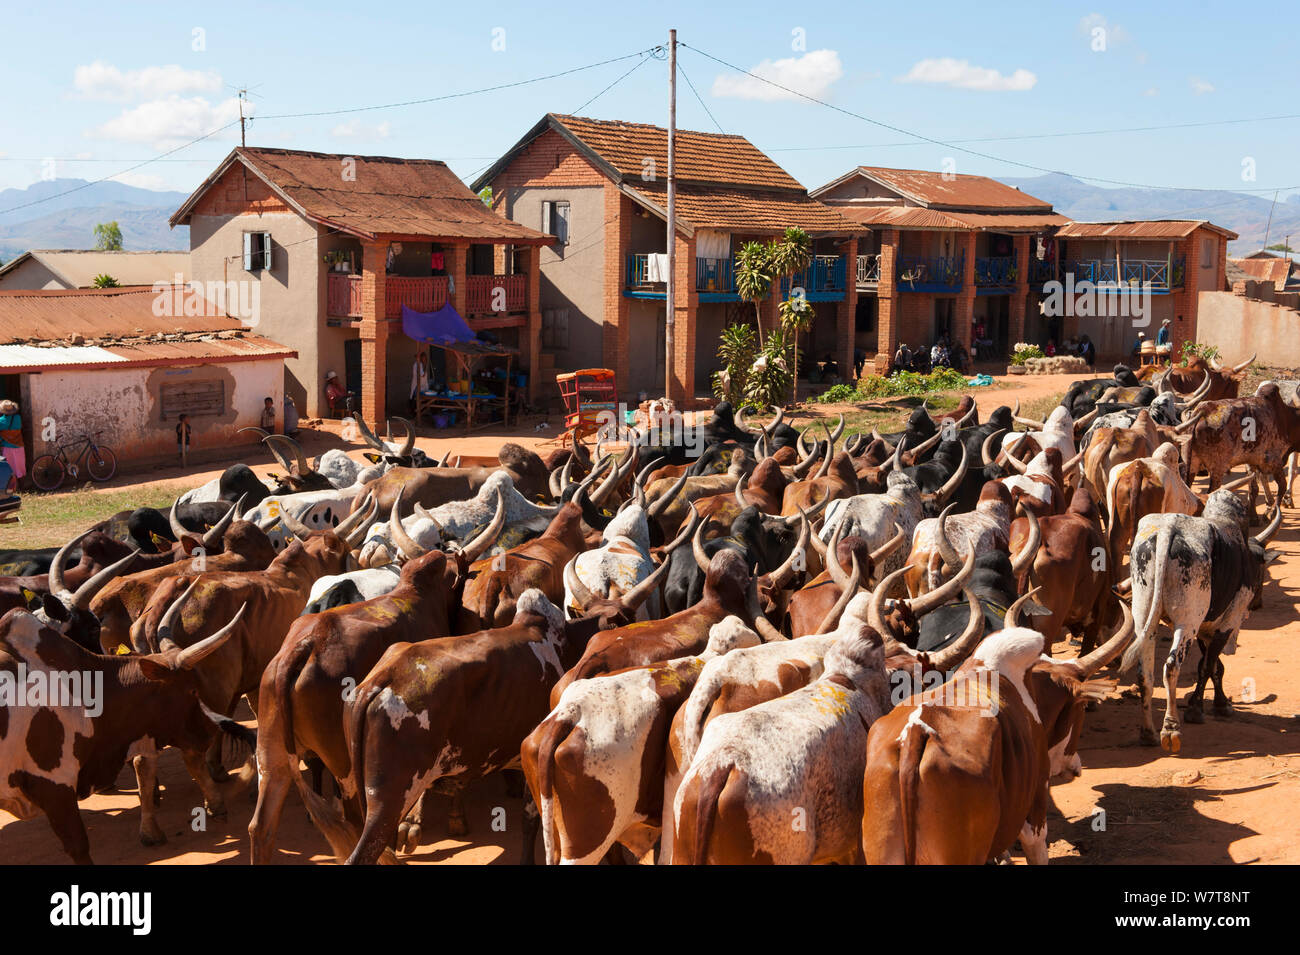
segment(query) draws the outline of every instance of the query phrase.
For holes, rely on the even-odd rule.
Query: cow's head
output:
[[[129,570],[140,551],[134,550],[116,562],[98,571],[73,591],[64,583],[64,570],[70,552],[92,532],[87,531],[63,546],[56,554],[51,564],[48,577],[49,593],[38,595],[27,591],[28,608],[43,624],[57,630],[92,652],[100,652],[100,621],[89,609],[94,596],[114,578]]]

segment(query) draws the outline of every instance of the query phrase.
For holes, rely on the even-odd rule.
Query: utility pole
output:
[[[241,148],[246,146],[245,136],[246,128],[246,119],[244,113],[244,104],[247,90],[242,88],[238,91],[239,107],[239,118],[241,130]]]
[[[666,315],[665,332],[665,397],[670,396],[673,377],[674,353],[675,287],[675,150],[676,118],[676,29],[669,31],[668,55],[669,71],[669,115],[667,137],[667,254],[668,269],[665,292]]]

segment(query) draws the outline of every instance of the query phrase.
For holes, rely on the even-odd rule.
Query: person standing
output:
[[[261,429],[270,433],[274,433],[275,429],[275,410],[272,397],[265,397],[264,405],[261,416]]]
[[[178,446],[178,455],[183,466],[187,463],[187,454],[191,439],[192,429],[188,421],[188,415],[183,413],[178,416],[178,422],[176,426],[176,431]]]
[[[411,390],[409,398],[409,408],[411,413],[415,414],[419,395],[428,390],[428,372],[425,354],[423,349],[417,353],[412,369],[412,377]]]
[[[22,479],[26,474],[25,451],[21,430],[22,422],[18,404],[12,400],[0,400],[0,454],[13,472],[14,479]]]

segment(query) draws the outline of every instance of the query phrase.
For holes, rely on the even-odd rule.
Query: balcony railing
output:
[[[1016,285],[1018,277],[1017,264],[1014,256],[1003,256],[1001,257],[976,257],[975,264],[975,283],[977,287],[990,288],[1010,288]]]
[[[963,282],[965,254],[955,256],[899,256],[897,271],[899,291],[959,291]]]
[[[1063,273],[1073,274],[1075,284],[1085,280],[1099,287],[1128,288],[1143,288],[1151,290],[1162,291],[1183,287],[1185,272],[1185,256],[1178,256],[1171,260],[1157,259],[1122,259],[1118,264],[1113,260],[1079,260],[1063,263]]]
[[[807,269],[794,273],[792,277],[782,279],[781,288],[783,297],[788,297],[792,288],[803,288],[807,301],[835,301],[843,298],[846,287],[846,263],[844,255],[815,255]]]
[[[856,278],[857,284],[861,285],[879,283],[881,271],[880,255],[876,253],[872,254],[858,254],[856,264]]]
[[[1030,260],[1030,270],[1029,281],[1035,285],[1041,285],[1047,282],[1056,280],[1056,262],[1051,258],[1040,260],[1035,257]]]
[[[466,277],[465,311],[471,315],[527,311],[527,276],[522,274],[508,275],[472,275]]]
[[[441,308],[448,300],[446,277],[416,277],[388,275],[385,281],[385,318],[400,318],[403,303],[416,311],[431,312]],[[361,287],[362,276],[329,272],[327,284],[327,314],[332,317],[362,319]]]
[[[696,291],[704,293],[735,293],[734,272],[734,260],[727,258],[708,258],[696,257]]]
[[[658,276],[652,280],[650,276],[650,260],[651,254],[638,254],[634,253],[627,256],[625,275],[625,294],[640,294],[644,296],[655,296],[662,297],[665,291],[666,278]]]

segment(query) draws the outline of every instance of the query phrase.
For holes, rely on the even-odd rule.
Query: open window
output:
[[[569,240],[570,212],[570,205],[568,201],[548,201],[543,203],[542,210],[543,214],[542,231],[557,238],[562,245],[567,245]]]
[[[269,232],[244,232],[243,237],[243,261],[244,269],[250,272],[255,271],[268,270],[272,269],[272,247],[271,236]]]

